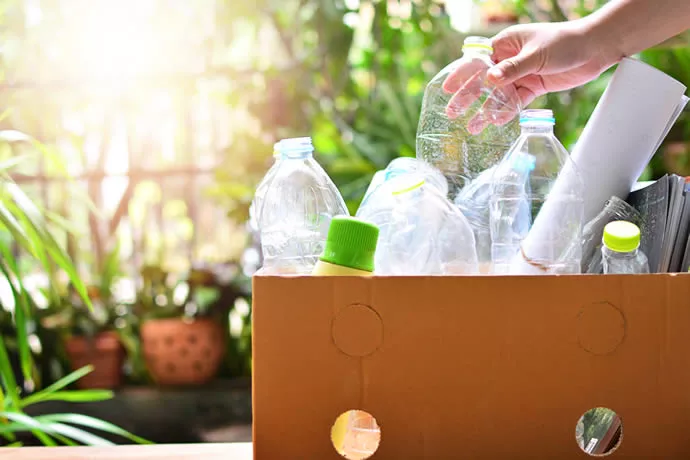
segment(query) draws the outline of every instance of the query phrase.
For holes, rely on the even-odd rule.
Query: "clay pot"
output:
[[[222,360],[225,348],[223,331],[221,325],[210,319],[185,320],[177,319],[159,319],[146,321],[142,326],[141,333],[145,360],[150,373],[155,382],[161,385],[198,385],[206,383],[215,377]]]
[[[76,382],[77,387],[84,389],[114,389],[122,384],[122,370],[124,359],[124,350],[116,333],[111,331],[98,333],[94,338],[78,336],[69,337],[66,341],[65,347],[72,370],[76,370],[88,365],[94,365],[94,370]]]

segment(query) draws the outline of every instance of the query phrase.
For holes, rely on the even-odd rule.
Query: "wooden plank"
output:
[[[28,447],[0,449],[0,460],[7,460],[252,460],[252,443],[233,443],[231,444],[198,444],[176,445],[128,446],[104,447]]]

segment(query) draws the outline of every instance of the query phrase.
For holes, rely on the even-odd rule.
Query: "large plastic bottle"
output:
[[[583,184],[576,167],[566,150],[554,135],[553,130],[555,120],[551,110],[526,110],[521,115],[521,135],[495,170],[492,181],[490,207],[493,272],[498,273],[529,274],[546,274],[581,273],[581,239],[583,223]],[[550,222],[536,222],[543,206],[548,206]],[[539,229],[539,234],[534,234],[533,229]],[[554,188],[558,177],[560,184]]]
[[[379,231],[376,226],[354,218],[335,216],[331,222],[324,251],[312,272],[315,276],[372,276],[374,269],[374,255],[376,251]],[[369,458],[377,449],[380,442],[380,429],[375,419],[365,412],[356,410],[351,410],[338,417],[331,431],[331,439],[334,446],[341,455],[348,459],[362,459]]]
[[[335,185],[324,170],[313,157],[313,148],[310,137],[282,140],[278,146],[279,164],[265,194],[259,220],[261,244],[264,263],[261,273],[272,274],[310,274],[323,250],[331,220],[335,216],[349,214],[343,199]]]
[[[472,274],[477,273],[477,258],[473,233],[467,219],[447,198],[436,186],[430,185],[424,175],[417,172],[410,172],[390,179],[379,186],[357,212],[357,217],[374,224],[380,229],[379,243],[376,253],[376,273],[382,275],[417,275]]]
[[[259,231],[261,226],[259,220],[263,206],[264,198],[270,184],[274,177],[279,166],[280,160],[279,148],[280,142],[274,144],[273,157],[273,163],[257,187],[251,204],[249,210],[249,219],[250,229],[253,231]]]
[[[485,170],[497,164],[518,136],[520,131],[517,117],[521,109],[518,95],[514,86],[496,87],[486,82],[487,72],[494,64],[490,58],[493,52],[490,39],[481,37],[467,37],[464,43],[462,57],[444,68],[426,85],[417,133],[416,155],[439,169],[446,177],[449,183],[449,197],[454,199],[459,190]],[[459,90],[452,94],[443,89],[448,76],[457,71],[461,73],[457,76],[465,81]]]
[[[649,263],[645,254],[639,249],[640,243],[640,230],[638,226],[630,222],[624,221],[614,221],[605,226],[603,236],[602,257],[604,274],[635,274],[650,273]]]

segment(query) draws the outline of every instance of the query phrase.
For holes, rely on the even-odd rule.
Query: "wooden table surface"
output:
[[[0,460],[7,460],[252,460],[252,443],[233,443],[231,444],[191,444],[169,445],[134,446],[100,447],[39,447],[5,448],[0,449]]]

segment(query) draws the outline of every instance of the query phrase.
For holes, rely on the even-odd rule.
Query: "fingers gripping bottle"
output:
[[[469,37],[464,41],[462,57],[445,67],[429,82],[425,90],[417,133],[416,150],[417,158],[422,159],[441,170],[449,182],[449,198],[454,199],[459,190],[481,173],[498,163],[521,132],[516,117],[521,109],[519,99],[514,86],[496,87],[486,82],[487,71],[495,65],[490,58],[493,52],[490,39],[481,37]]]

